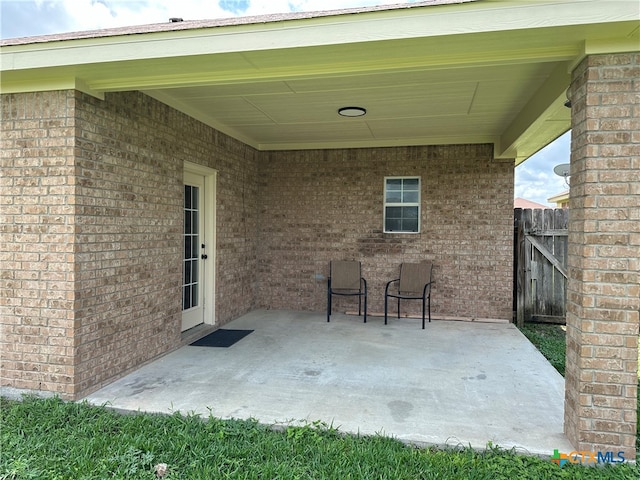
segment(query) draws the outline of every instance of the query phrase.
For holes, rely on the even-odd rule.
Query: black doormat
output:
[[[190,344],[192,346],[219,347],[229,347],[231,346],[252,332],[254,330],[243,330],[219,329],[210,334]]]

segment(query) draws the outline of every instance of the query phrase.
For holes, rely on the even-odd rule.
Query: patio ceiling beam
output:
[[[63,90],[77,90],[104,101],[104,96],[105,92],[91,88],[83,79],[71,75],[44,76],[35,74],[35,75],[22,76],[18,79],[8,80],[3,79],[0,89],[1,94]]]
[[[311,78],[358,75],[364,73],[370,74],[393,71],[421,71],[437,69],[509,64],[554,59],[565,60],[576,55],[575,49],[559,47],[553,51],[535,52],[530,50],[513,52],[496,52],[480,57],[469,58],[466,54],[456,57],[437,55],[419,58],[384,58],[369,62],[321,64],[302,67],[289,66],[283,67],[276,66],[266,69],[246,69],[234,71],[205,71],[195,74],[179,74],[152,76],[145,76],[117,79],[88,79],[87,83],[94,89],[100,91],[112,91],[138,89],[146,89],[191,86],[241,84],[248,82],[283,80],[295,80]]]
[[[536,145],[546,145],[570,129],[570,109],[564,104],[567,100],[566,91],[570,84],[571,71],[588,55],[595,54],[623,53],[636,51],[640,42],[640,26],[636,26],[625,35],[614,38],[606,38],[588,39],[582,43],[579,54],[565,65],[559,65],[556,70],[534,96],[501,137],[496,147],[496,158],[514,158],[516,166],[534,154],[539,149]]]
[[[541,135],[550,143],[570,128],[570,110],[563,105],[567,102],[566,91],[570,84],[571,79],[567,61],[558,65],[546,81],[531,98],[500,138],[499,147],[496,152],[496,158],[515,158],[517,165],[533,154],[531,145],[539,143]],[[535,143],[530,142],[535,136]]]
[[[246,52],[241,54],[193,55],[186,57],[168,57],[158,60],[117,61],[84,65],[12,70],[3,71],[2,92],[15,93],[36,86],[44,90],[51,90],[47,82],[57,85],[66,79],[81,78],[93,92],[119,91],[244,83],[248,82],[316,78],[324,76],[345,76],[365,73],[451,69],[469,67],[532,63],[570,60],[581,54],[578,44],[551,44],[531,45],[532,32],[524,32],[518,40],[511,37],[507,43],[505,35],[480,35],[463,38],[441,39],[416,39],[379,43],[374,47],[370,44],[343,45],[286,50],[277,50]],[[513,47],[496,48],[495,45],[505,43]]]

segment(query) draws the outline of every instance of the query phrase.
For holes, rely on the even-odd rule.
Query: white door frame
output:
[[[200,261],[199,265],[202,270],[203,274],[202,280],[203,284],[202,298],[204,311],[203,314],[203,324],[216,325],[216,320],[215,316],[216,268],[216,193],[217,171],[208,167],[185,161],[184,164],[184,173],[189,173],[199,175],[204,177],[203,215],[205,215],[202,219],[204,223],[203,229],[204,239],[206,246],[205,252],[207,256],[206,261]]]

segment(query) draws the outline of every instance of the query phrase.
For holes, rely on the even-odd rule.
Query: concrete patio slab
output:
[[[87,397],[91,404],[107,404],[118,409],[155,412],[190,412],[224,418],[254,418],[265,424],[274,424],[323,421],[346,433],[382,434],[413,443],[485,448],[488,443],[536,455],[550,456],[555,449],[573,451],[563,432],[564,379],[512,324],[434,321],[421,331],[418,319],[393,319],[385,326],[381,318],[371,317],[365,325],[359,317],[333,314],[330,324],[320,313],[256,310],[224,326],[230,329],[251,329],[256,330],[229,348],[185,346],[134,372]]]

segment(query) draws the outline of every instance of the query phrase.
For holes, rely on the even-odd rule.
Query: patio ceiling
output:
[[[285,16],[277,19],[255,18],[244,21],[192,22],[96,32],[92,35],[45,36],[33,41],[5,41],[2,45],[2,92],[77,88],[102,99],[106,92],[139,90],[215,128],[261,150],[474,143],[494,143],[496,156],[521,162],[570,128],[570,110],[564,106],[571,68],[586,54],[637,50],[640,6],[634,1],[569,0],[565,1],[499,1],[454,2],[442,0],[382,9]],[[367,114],[359,118],[342,118],[336,112],[342,106],[366,107]]]

